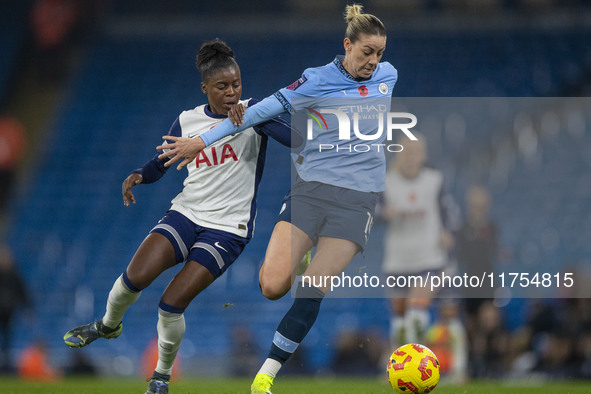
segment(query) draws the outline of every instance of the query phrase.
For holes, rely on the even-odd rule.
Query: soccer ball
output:
[[[429,393],[434,390],[440,378],[439,363],[436,356],[431,350],[424,346],[419,344],[407,344],[400,347],[393,352],[388,361],[387,368],[389,382],[396,392],[401,393]]]

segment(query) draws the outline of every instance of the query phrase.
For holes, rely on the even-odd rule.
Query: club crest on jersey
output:
[[[294,91],[305,82],[307,81],[307,77],[303,76],[297,80],[288,86],[285,88],[289,90],[294,90]]]
[[[380,93],[384,95],[386,95],[388,92],[389,91],[388,86],[387,84],[382,82],[382,83],[379,84],[379,88],[378,88]]]
[[[208,167],[213,166],[220,164],[224,164],[228,160],[238,161],[237,157],[231,145],[230,144],[226,144],[221,148],[221,152],[217,152],[216,147],[211,147],[211,150],[202,150],[198,155],[195,162],[197,169],[202,164]]]

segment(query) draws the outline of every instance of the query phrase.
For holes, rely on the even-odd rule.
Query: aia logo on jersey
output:
[[[369,91],[366,85],[361,85],[363,86],[358,87],[358,89],[360,96],[364,97],[368,95]]]
[[[225,163],[228,160],[238,161],[237,157],[233,149],[230,144],[224,144],[219,153],[216,147],[212,147],[210,151],[203,150],[199,153],[196,159],[195,163],[197,169],[202,164],[207,167]]]
[[[289,90],[294,90],[294,91],[305,82],[307,81],[307,77],[303,76],[297,80],[288,86],[285,88]]]

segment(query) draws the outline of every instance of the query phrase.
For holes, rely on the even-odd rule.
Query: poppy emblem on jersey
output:
[[[306,114],[315,120],[318,125],[319,125],[321,130],[328,129],[326,121],[322,115],[317,111],[309,107],[304,108],[309,111],[311,112],[306,112]],[[324,129],[323,127],[324,124]]]
[[[285,88],[289,90],[294,90],[294,91],[305,82],[307,81],[307,77],[303,76],[297,80],[288,86]]]
[[[367,89],[366,85],[361,85],[363,86],[358,87],[359,94],[363,97],[367,96],[369,92],[368,87]]]
[[[388,90],[388,85],[385,83],[380,83],[379,86],[379,92],[384,95],[386,95],[387,94],[389,89]]]

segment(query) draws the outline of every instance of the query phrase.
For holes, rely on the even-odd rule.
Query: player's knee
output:
[[[274,259],[269,261],[265,260],[259,272],[259,284],[262,295],[271,300],[276,300],[281,298],[288,292],[291,287],[292,279],[289,269],[285,269],[281,264],[273,264]]]
[[[135,272],[135,271],[131,273],[127,270],[127,277],[128,279],[134,286],[135,287],[139,289],[144,289],[146,288],[152,283],[153,279],[145,272]]]
[[[280,284],[276,282],[264,280],[263,278],[260,278],[259,284],[260,286],[261,292],[263,296],[270,300],[277,300],[283,297],[287,292],[289,288],[286,289],[285,286]]]

